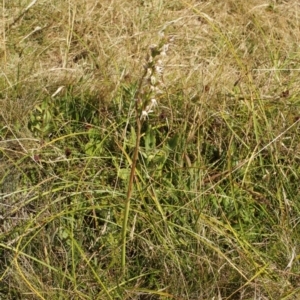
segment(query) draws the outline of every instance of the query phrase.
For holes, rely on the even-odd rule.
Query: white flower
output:
[[[145,120],[149,118],[149,113],[152,113],[154,108],[158,106],[157,101],[156,99],[152,98],[149,105],[146,106],[145,110],[142,111],[140,118],[140,120]]]
[[[146,110],[143,110],[141,116],[140,115],[140,120],[145,120],[149,118],[148,113]]]
[[[157,73],[160,75],[162,75],[164,68],[161,66],[156,66],[155,68]]]
[[[151,85],[154,85],[152,86],[156,85],[157,81],[156,77],[152,75],[150,78]]]
[[[160,50],[160,55],[162,56],[166,56],[167,54],[167,52],[169,48],[169,44],[164,44]]]
[[[156,99],[152,98],[151,101],[150,105],[150,109],[154,108],[158,106],[157,101]]]
[[[163,93],[163,91],[156,86],[152,86],[152,84],[150,88],[152,92],[158,95],[164,94]]]
[[[147,73],[146,77],[150,78],[152,74],[152,68],[147,68]]]

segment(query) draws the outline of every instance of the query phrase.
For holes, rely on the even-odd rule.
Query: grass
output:
[[[299,107],[299,6],[296,0],[286,1],[165,1],[161,0],[145,1],[7,1],[3,0],[1,8],[0,147],[0,299],[7,299],[229,299],[297,299],[300,293],[299,276],[299,213],[300,209],[299,180]],[[150,101],[155,98],[158,106]]]

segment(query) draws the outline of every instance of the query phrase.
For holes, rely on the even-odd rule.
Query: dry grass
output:
[[[211,1],[123,1],[109,0],[30,1],[2,0],[1,21],[0,57],[1,61],[0,98],[0,185],[0,256],[0,295],[6,299],[282,299],[297,299],[300,293],[299,276],[299,144],[299,60],[299,5],[297,0],[283,1],[241,0]],[[133,193],[128,208],[128,225],[124,223],[124,205],[137,132],[134,114],[134,97],[150,45],[159,43],[161,29],[171,42],[164,66],[164,91],[157,99],[160,107],[143,122]],[[126,272],[122,272],[122,233],[127,233],[126,252]]]

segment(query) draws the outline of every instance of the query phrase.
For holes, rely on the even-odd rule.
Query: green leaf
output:
[[[136,145],[136,133],[134,127],[131,127],[131,131],[130,136],[128,141],[128,145],[130,148],[134,148]]]
[[[147,152],[151,150],[155,149],[156,145],[156,136],[154,130],[150,127],[149,126],[144,137],[146,153]]]
[[[179,136],[178,134],[175,134],[169,141],[168,143],[170,148],[173,150],[175,150],[176,146],[177,148]]]

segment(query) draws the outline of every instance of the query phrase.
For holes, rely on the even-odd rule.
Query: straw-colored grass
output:
[[[0,11],[1,21],[0,57],[1,61],[0,96],[0,299],[190,299],[298,299],[300,294],[299,214],[300,210],[299,179],[300,143],[299,132],[300,8],[297,1],[228,0],[224,1],[168,0],[139,1],[95,0],[78,1],[3,0]]]

